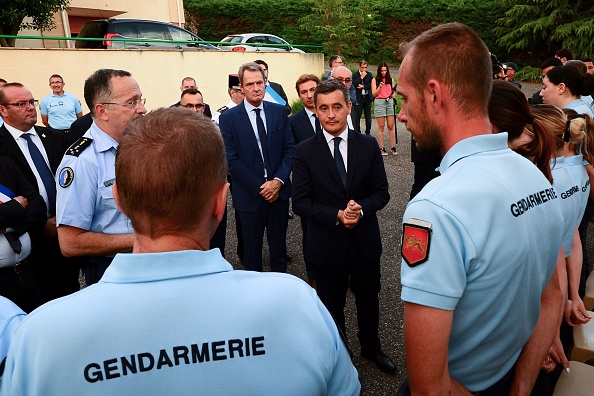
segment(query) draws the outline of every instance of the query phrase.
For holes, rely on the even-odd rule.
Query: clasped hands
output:
[[[362,215],[362,207],[357,203],[353,200],[350,200],[347,205],[347,207],[343,210],[339,210],[338,219],[347,229],[351,229],[357,225]]]
[[[279,194],[282,184],[278,179],[272,179],[274,180],[267,181],[260,186],[260,194],[267,202],[272,203],[278,198]]]

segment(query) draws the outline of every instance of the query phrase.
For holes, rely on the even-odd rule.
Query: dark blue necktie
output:
[[[340,152],[339,147],[341,140],[340,136],[333,138],[334,142],[334,158],[338,171],[340,177],[344,187],[346,188],[347,180],[347,175],[345,166],[343,158]]]
[[[31,138],[31,135],[27,133],[23,133],[21,136],[27,141],[30,155],[37,170],[42,180],[42,182],[45,187],[48,198],[49,213],[52,218],[55,213],[56,190],[54,177],[41,153]]]
[[[315,133],[321,133],[322,131],[321,125],[318,118],[316,114],[312,114],[315,120]]]
[[[270,169],[269,151],[266,130],[262,119],[260,115],[261,109],[257,108],[254,111],[256,115],[256,120],[257,130],[261,145],[264,164],[267,174],[268,178],[274,177]]]

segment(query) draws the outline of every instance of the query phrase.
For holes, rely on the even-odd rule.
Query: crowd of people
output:
[[[387,125],[391,153],[396,155],[395,116],[413,136],[413,149],[429,156],[415,164],[415,184],[402,220],[401,275],[407,377],[397,394],[550,395],[561,370],[567,370],[572,328],[591,320],[582,300],[590,267],[585,249],[588,224],[594,213],[590,185],[594,158],[593,79],[587,61],[560,60],[543,62],[542,104],[531,105],[514,80],[517,64],[509,64],[507,77],[494,82],[491,56],[479,36],[464,24],[452,23],[432,28],[403,46],[397,85],[386,63],[380,64],[374,78],[363,59],[354,75],[338,55],[330,58],[328,75],[302,74],[294,85],[304,109],[292,114],[283,86],[268,80],[268,64],[261,60],[246,63],[228,77],[229,103],[212,113],[193,77],[182,79],[180,100],[174,106],[147,112],[138,82],[125,70],[99,69],[86,78],[83,97],[91,113],[83,116],[79,99],[65,92],[61,75],[50,76],[52,94],[40,101],[43,127],[37,126],[37,102],[24,84],[0,80],[0,296],[0,357],[5,359],[0,394],[112,394],[151,393],[182,394],[360,394],[361,386],[346,333],[345,303],[348,290],[354,292],[360,354],[383,372],[393,374],[398,367],[382,349],[379,333],[382,240],[377,215],[389,202],[383,131]],[[287,274],[287,225],[293,211],[301,220],[306,282]],[[229,190],[235,214],[239,257],[245,271],[235,271],[224,257]],[[263,272],[263,235],[267,237],[271,272]],[[377,139],[370,136],[372,102],[378,124]],[[78,271],[82,270],[87,287],[80,291]],[[395,113],[395,94],[403,98],[399,113]],[[474,68],[464,68],[470,58]]]

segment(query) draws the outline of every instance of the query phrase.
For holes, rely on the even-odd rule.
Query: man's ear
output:
[[[425,92],[425,101],[430,108],[432,108],[436,115],[438,114],[442,108],[442,104],[444,99],[444,95],[445,93],[444,88],[441,83],[435,80],[429,80]]]
[[[116,182],[115,181],[112,187],[113,196],[117,206],[122,213],[125,214],[124,210],[123,209],[120,204],[119,199],[118,191]]]
[[[221,188],[217,190],[214,197],[213,212],[213,217],[214,215],[219,223],[222,219],[227,205],[227,192],[229,187],[229,183],[225,183]]]
[[[109,116],[107,113],[107,106],[101,103],[96,103],[95,106],[95,116],[100,119],[104,121],[108,121],[109,120]]]

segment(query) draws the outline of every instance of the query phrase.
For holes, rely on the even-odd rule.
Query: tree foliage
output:
[[[508,50],[519,49],[528,49],[532,50],[544,47],[548,49],[570,48],[576,57],[581,57],[594,55],[594,42],[592,38],[594,34],[594,2],[581,0],[498,0],[509,9],[497,22],[496,33],[498,37],[498,42]]]
[[[70,0],[0,0],[0,34],[7,35],[17,35],[20,30],[24,28],[28,28],[38,30],[49,30],[55,27],[55,23],[53,18],[55,13],[68,6]],[[14,46],[16,40],[12,39],[6,39],[0,38],[0,46]],[[24,23],[23,21],[25,17],[31,17],[33,22]]]
[[[331,54],[345,55],[357,58],[367,56],[379,39],[381,32],[377,30],[380,24],[380,16],[374,4],[368,1],[348,0],[310,0],[311,12],[299,19],[300,26],[305,32],[310,32],[315,39],[320,41],[324,47],[324,52]]]

